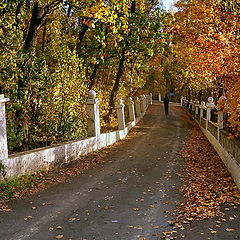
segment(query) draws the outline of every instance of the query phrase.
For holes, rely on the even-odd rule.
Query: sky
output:
[[[175,0],[162,0],[163,4],[166,8],[166,10],[170,10],[169,9],[171,5],[174,1]]]

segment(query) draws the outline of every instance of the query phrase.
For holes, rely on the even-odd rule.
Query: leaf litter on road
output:
[[[190,131],[190,133],[185,142],[180,154],[185,160],[182,179],[183,181],[183,185],[180,189],[184,197],[184,201],[180,202],[177,207],[178,216],[176,222],[199,220],[223,215],[220,209],[220,205],[224,203],[230,203],[234,206],[240,204],[240,191],[235,184],[225,165],[223,163],[221,159],[198,127],[195,125]],[[229,208],[225,208],[226,211],[229,211]]]

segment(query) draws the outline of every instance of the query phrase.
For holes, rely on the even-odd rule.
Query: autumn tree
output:
[[[207,1],[194,0],[192,1],[178,1],[177,6],[180,10],[172,15],[167,31],[173,35],[173,50],[183,71],[182,77],[185,78],[186,88],[190,88],[194,93],[201,93],[201,97],[207,94],[213,94],[218,98],[224,93],[227,99],[225,109],[229,115],[230,126],[239,132],[240,123],[239,120],[240,83],[238,70],[239,66],[238,51],[239,53],[239,31],[237,26],[239,26],[239,7],[235,1],[214,1],[216,0]]]
[[[10,151],[26,150],[30,147],[42,146],[57,142],[86,136],[86,118],[85,103],[89,89],[95,89],[101,101],[101,117],[109,112],[109,107],[114,105],[110,97],[115,101],[117,97],[123,97],[129,94],[133,94],[145,85],[146,79],[152,67],[150,63],[152,57],[162,51],[162,44],[159,39],[164,38],[162,21],[164,17],[156,1],[104,0],[96,1],[88,0],[84,1],[70,0],[65,1],[55,0],[20,0],[16,1],[7,1],[0,5],[1,18],[0,23],[0,47],[2,54],[0,58],[0,91],[11,99],[7,109],[8,139]]]

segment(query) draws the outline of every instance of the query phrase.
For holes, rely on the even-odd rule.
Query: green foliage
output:
[[[20,192],[24,190],[34,186],[39,182],[40,178],[35,175],[25,175],[18,178],[6,180],[7,181],[1,181],[0,184],[0,201],[3,200],[8,200],[12,199],[17,192]]]
[[[4,178],[5,172],[5,168],[4,164],[0,161],[0,176],[3,176]]]
[[[0,91],[12,100],[7,105],[7,120],[8,140],[10,152],[20,151],[73,139],[86,137],[86,124],[87,116],[85,106],[88,90],[93,89],[97,92],[97,96],[101,102],[100,110],[102,116],[107,114],[109,107],[109,97],[113,88],[118,70],[118,65],[123,51],[125,55],[124,72],[116,97],[124,97],[130,94],[134,95],[140,88],[144,87],[147,77],[154,67],[152,59],[163,52],[164,42],[167,35],[163,32],[165,16],[154,1],[146,2],[142,0],[136,2],[136,11],[130,14],[131,1],[126,0],[96,1],[88,0],[83,2],[74,0],[64,1],[42,1],[8,1],[0,5],[1,18],[0,23],[0,49],[1,53],[0,60]],[[103,117],[101,120],[103,127],[105,124]]]

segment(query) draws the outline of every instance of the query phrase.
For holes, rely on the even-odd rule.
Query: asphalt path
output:
[[[174,209],[181,196],[179,192],[181,167],[183,161],[178,153],[181,148],[191,124],[181,119],[180,114],[187,114],[176,104],[170,104],[170,114],[165,117],[162,104],[155,102],[150,107],[141,122],[133,128],[127,138],[107,153],[105,163],[89,169],[63,183],[55,185],[41,192],[23,199],[11,202],[12,211],[0,213],[0,240],[49,240],[53,239],[76,240],[156,240],[162,238],[162,233],[174,230],[167,222],[174,218]],[[178,239],[182,238],[191,240],[210,239],[229,239],[225,238],[213,238],[208,229],[211,224],[212,219],[206,223],[194,223],[176,235]],[[240,239],[232,235],[233,239]]]

